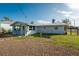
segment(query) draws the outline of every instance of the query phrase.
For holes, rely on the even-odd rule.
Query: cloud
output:
[[[69,8],[70,11],[63,11],[65,10],[61,11],[58,11],[58,13],[60,13],[66,17],[73,18],[74,19],[78,19],[79,18],[78,14],[79,16],[78,11],[79,13],[79,6],[78,8],[79,4],[79,3],[75,2],[77,3],[68,3],[64,4]]]
[[[69,18],[75,19],[79,19],[79,16],[74,16],[76,15],[72,16]]]
[[[72,14],[72,12],[70,11],[56,11],[62,14]]]
[[[70,9],[75,10],[79,10],[79,3],[67,3],[66,6],[68,6]]]
[[[51,23],[51,21],[45,20],[38,20],[37,23],[43,24],[47,24]]]
[[[64,11],[56,11],[66,17],[75,19],[79,19],[79,15],[78,17],[77,12],[70,10],[72,11],[66,11],[62,10]],[[75,13],[77,14],[74,14]]]
[[[74,11],[76,10],[71,11],[73,10],[69,11],[59,11],[57,12],[63,15],[61,16],[68,17],[71,22],[72,25],[74,25],[74,19],[75,21],[75,25],[78,26],[79,26],[79,19],[78,21],[79,17],[77,14],[77,12]],[[76,14],[74,14],[75,12]],[[73,8],[72,7],[72,9],[73,9]],[[77,8],[77,10],[78,10],[78,9]]]
[[[65,6],[67,6],[67,9],[70,11],[62,10],[56,11],[61,14],[63,15],[61,16],[68,17],[70,20],[72,25],[74,25],[74,21],[75,21],[75,25],[78,26],[79,26],[79,3],[65,3]]]
[[[65,16],[66,17],[68,17],[74,12],[70,11],[56,11],[59,13]]]
[[[79,19],[79,15],[78,17],[79,13],[78,15],[79,9],[78,5],[79,7],[79,3],[66,3],[66,5],[70,10],[71,8],[71,11],[75,14],[70,15],[71,18],[75,19]]]

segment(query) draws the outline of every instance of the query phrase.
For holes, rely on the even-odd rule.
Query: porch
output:
[[[13,29],[13,35],[25,35],[26,34],[28,29],[27,30],[28,26],[26,23],[18,22],[16,22],[11,25]]]

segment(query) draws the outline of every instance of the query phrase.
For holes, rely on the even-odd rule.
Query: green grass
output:
[[[76,35],[74,32],[72,35],[68,34],[69,35],[56,35],[49,37],[52,39],[52,43],[50,44],[58,46],[63,46],[68,48],[71,47],[69,48],[79,49],[79,35]]]
[[[46,44],[53,45],[54,46],[65,47],[70,48],[79,49],[79,35],[78,35],[75,33],[74,32],[71,36],[69,33],[66,35],[49,35],[49,38],[45,37],[44,35],[44,37],[40,37],[37,33],[36,37],[35,35],[31,36],[23,37],[25,36],[19,37],[17,37],[17,39],[21,39],[30,40],[42,42]]]

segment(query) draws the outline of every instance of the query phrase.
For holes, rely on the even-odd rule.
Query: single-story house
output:
[[[59,23],[45,24],[29,24],[22,22],[15,22],[12,24],[11,25],[13,29],[13,34],[16,35],[23,35],[27,36],[32,34],[39,33],[53,34],[66,34],[67,32],[67,27],[68,25],[64,23]]]
[[[12,26],[9,26],[15,22],[11,20],[0,20],[0,28],[6,30],[12,30]]]

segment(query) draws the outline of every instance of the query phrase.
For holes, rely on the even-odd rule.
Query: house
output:
[[[11,24],[13,30],[13,34],[16,35],[26,35],[29,28],[28,29],[28,24],[21,22],[13,22],[15,23]]]
[[[8,30],[12,30],[12,26],[9,26],[15,21],[9,20],[0,20],[0,29]]]
[[[32,34],[39,33],[53,34],[66,34],[67,32],[67,27],[68,25],[64,23],[59,23],[45,24],[29,24],[21,22],[15,22],[12,24],[11,25],[13,29],[13,34],[16,35],[23,35],[27,36]]]

